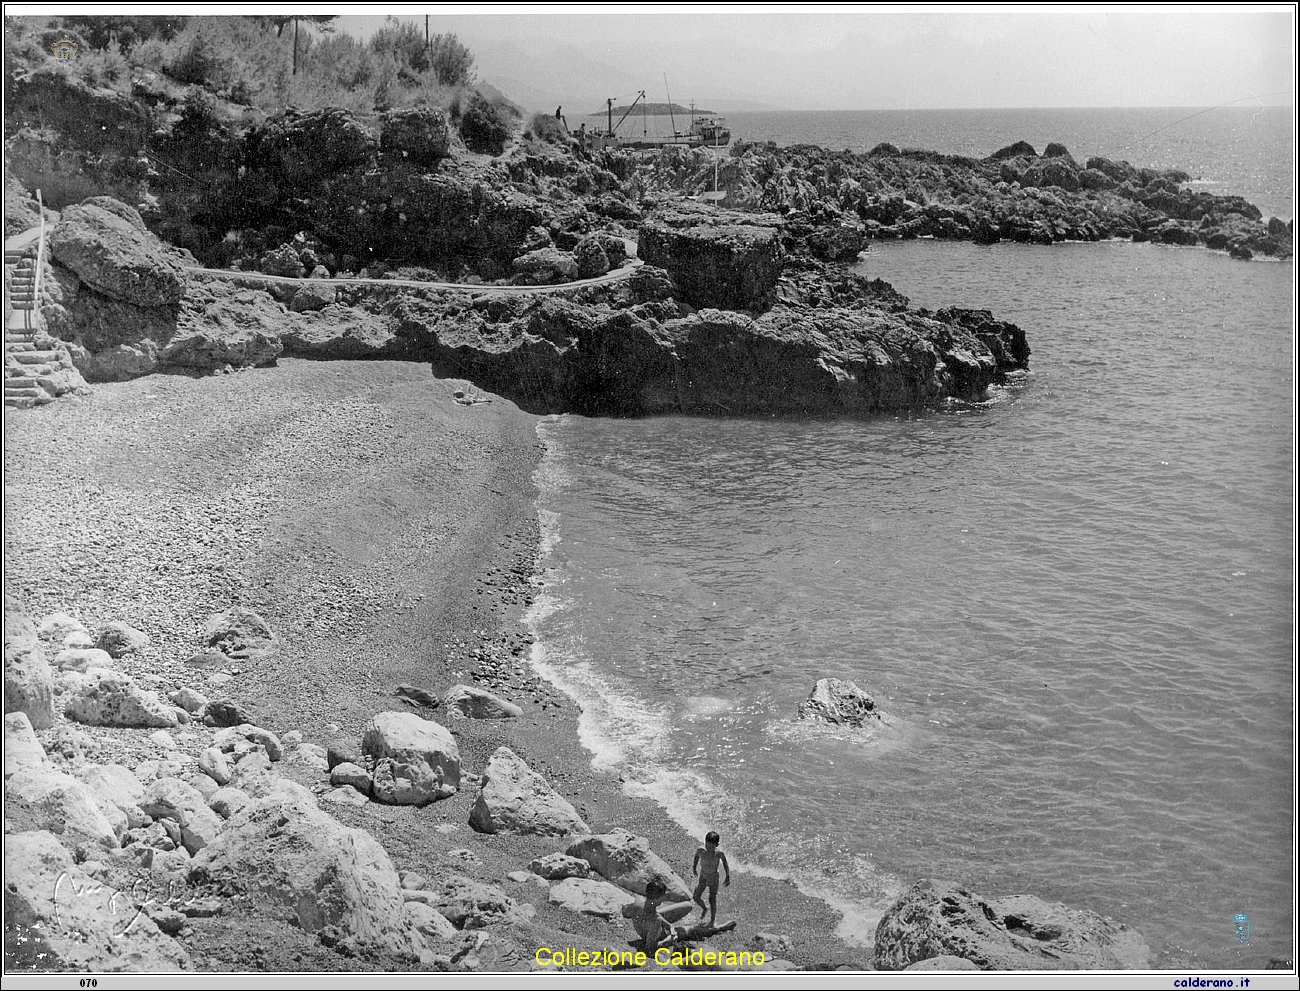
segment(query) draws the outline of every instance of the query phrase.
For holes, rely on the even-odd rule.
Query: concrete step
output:
[[[31,376],[23,376],[21,375],[8,378],[4,380],[4,385],[6,392],[14,389],[27,388],[37,388],[41,386],[36,378]]]
[[[5,397],[40,399],[50,398],[48,393],[43,389],[34,385],[29,387],[23,387],[9,388],[7,385],[4,391]]]
[[[30,350],[32,351],[15,352],[11,355],[19,362],[24,365],[52,363],[57,364],[62,356],[62,352],[46,350]]]

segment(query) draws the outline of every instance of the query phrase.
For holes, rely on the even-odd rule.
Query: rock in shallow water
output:
[[[881,720],[881,715],[872,698],[852,681],[829,678],[824,678],[817,681],[808,698],[799,704],[798,713],[800,719],[810,718],[822,720],[829,723],[860,727],[866,722]]]

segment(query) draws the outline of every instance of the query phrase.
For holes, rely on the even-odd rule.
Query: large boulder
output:
[[[881,715],[872,698],[852,681],[830,678],[822,678],[817,681],[807,699],[799,704],[798,713],[800,719],[812,718],[830,723],[859,727],[870,720],[880,720]]]
[[[5,714],[24,712],[34,729],[45,729],[54,725],[53,673],[45,657],[36,628],[28,618],[17,612],[6,608],[4,615],[4,672],[3,689]]]
[[[374,760],[373,798],[381,803],[422,805],[454,794],[460,785],[460,756],[456,741],[444,726],[410,712],[384,712],[376,715],[364,729],[362,739],[362,753]]]
[[[95,643],[95,647],[106,652],[114,659],[119,659],[129,654],[138,653],[148,647],[150,641],[147,635],[122,621],[113,621],[106,624],[100,633]]]
[[[406,897],[424,902],[436,910],[458,929],[480,929],[492,924],[519,919],[517,903],[498,888],[458,875],[451,875],[439,891],[423,892],[408,891]]]
[[[579,271],[579,264],[573,255],[553,247],[543,247],[528,252],[513,259],[511,268],[535,283],[547,284],[564,282],[576,278]]]
[[[443,706],[453,717],[480,719],[500,719],[517,718],[522,715],[522,709],[517,705],[491,692],[476,686],[458,684],[449,689],[443,700]]]
[[[418,107],[390,110],[380,115],[380,146],[383,154],[399,157],[410,164],[420,166],[433,166],[450,154],[451,134],[445,112],[440,109]]]
[[[565,852],[570,856],[586,860],[596,872],[608,880],[630,891],[644,895],[648,881],[657,876],[667,887],[669,900],[678,901],[690,899],[691,890],[683,879],[661,858],[650,850],[648,840],[621,828],[607,833],[582,837],[569,844]]]
[[[42,830],[53,834],[80,859],[95,859],[120,848],[120,832],[105,814],[100,803],[87,787],[69,775],[47,763],[17,770],[6,778],[4,811],[7,827],[17,831]]]
[[[1057,187],[1069,192],[1077,192],[1080,187],[1078,170],[1069,159],[1058,157],[1041,159],[1031,164],[1020,175],[1020,184],[1024,187]]]
[[[637,255],[647,263],[667,269],[682,299],[694,306],[739,310],[759,310],[768,308],[775,299],[775,286],[785,264],[780,235],[781,221],[776,215],[739,213],[731,211],[693,209],[683,204],[651,216],[642,226]]]
[[[561,880],[572,877],[583,878],[589,877],[591,872],[590,864],[585,860],[565,854],[553,853],[534,859],[529,865],[529,871],[547,880]]]
[[[143,824],[145,815],[140,803],[144,795],[144,787],[136,776],[125,767],[113,764],[87,764],[76,768],[73,773],[100,801],[102,810],[105,803],[110,803],[124,814],[129,828],[137,828]]]
[[[91,878],[76,865],[71,854],[48,832],[19,832],[5,837],[4,854],[6,934],[6,968],[15,971],[111,972],[148,973],[173,972],[189,968],[189,957],[179,943],[163,934],[135,898]]]
[[[104,197],[65,208],[60,222],[49,238],[50,250],[55,260],[75,273],[81,281],[103,295],[144,308],[174,306],[184,295],[186,272],[159,239],[148,231],[131,208],[115,201],[104,202]]]
[[[234,606],[224,611],[210,616],[203,629],[203,643],[207,649],[219,651],[229,657],[241,660],[255,659],[270,656],[279,647],[276,638],[265,620],[255,611],[243,606]]]
[[[592,878],[568,877],[551,886],[548,897],[550,904],[578,913],[608,919],[616,919],[623,915],[625,907],[636,904],[636,897],[624,889],[606,881]]]
[[[926,879],[917,882],[890,907],[878,923],[875,936],[875,965],[878,970],[901,970],[929,958],[952,955],[971,961],[983,970],[1101,970],[1146,969],[1151,965],[1151,950],[1141,936],[1127,926],[1090,912],[1047,903],[1030,895],[989,901],[949,881]]]
[[[156,820],[168,819],[175,822],[179,828],[185,849],[192,855],[210,844],[215,838],[222,825],[220,817],[211,810],[205,797],[194,787],[175,777],[158,778],[146,788],[140,802],[141,809]]]
[[[480,781],[481,790],[468,820],[475,830],[485,833],[513,833],[561,836],[576,833],[588,833],[589,828],[570,803],[553,790],[541,775],[531,770],[523,760],[507,747],[500,747],[492,756]]]
[[[14,774],[22,770],[34,770],[44,766],[49,762],[46,753],[36,737],[28,716],[21,711],[4,716],[4,777],[6,781]]]
[[[131,677],[123,673],[101,668],[92,668],[79,677],[67,693],[64,712],[68,718],[91,725],[172,728],[178,725],[176,710],[161,699],[156,692],[141,689]]]
[[[309,802],[274,795],[251,804],[233,816],[211,844],[195,860],[215,882],[231,885],[256,897],[260,906],[312,933],[332,925],[361,942],[399,952],[418,952],[416,938],[403,913],[403,899],[397,871],[379,843],[365,830],[348,828]]]

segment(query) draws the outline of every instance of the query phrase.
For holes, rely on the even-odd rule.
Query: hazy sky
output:
[[[1290,103],[1295,89],[1294,12],[1288,5],[1147,7],[1089,6],[1019,8],[954,6],[939,8],[829,6],[793,9],[788,7],[644,6],[610,8],[532,7],[446,5],[434,8],[390,7],[391,12],[422,25],[427,11],[432,32],[454,32],[475,52],[480,77],[501,87],[510,97],[536,107],[567,97],[575,108],[646,88],[650,100],[664,100],[664,75],[675,102],[698,101],[742,110],[741,100],[794,109],[1104,106],[1213,106],[1237,100]],[[366,36],[382,23],[382,16],[341,17],[340,28]]]

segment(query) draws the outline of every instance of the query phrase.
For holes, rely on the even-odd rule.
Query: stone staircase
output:
[[[8,300],[4,352],[4,406],[25,409],[53,402],[56,397],[68,393],[81,394],[87,391],[84,381],[73,365],[66,345],[46,333],[39,308],[37,271],[38,255],[42,246],[38,240],[23,244],[6,243],[4,259]]]

